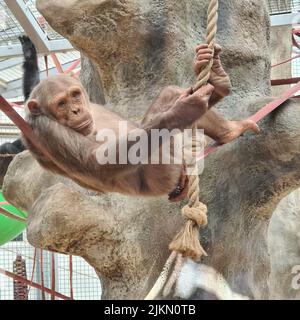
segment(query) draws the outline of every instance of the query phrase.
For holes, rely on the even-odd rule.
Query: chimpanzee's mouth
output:
[[[75,128],[76,131],[81,133],[82,132],[86,131],[85,130],[90,128],[93,124],[93,121],[94,120],[90,119],[86,121],[79,126]]]

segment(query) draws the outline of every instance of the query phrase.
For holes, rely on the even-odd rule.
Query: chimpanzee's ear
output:
[[[41,111],[38,101],[34,99],[32,99],[27,102],[28,111],[29,110],[31,114],[36,116],[41,114]]]

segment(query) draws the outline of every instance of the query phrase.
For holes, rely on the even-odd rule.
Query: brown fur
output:
[[[92,132],[88,134],[75,131],[71,124],[79,122],[82,116],[85,120],[88,114],[93,119],[96,131],[102,128],[110,128],[116,131],[116,123],[124,120],[101,106],[90,104],[85,91],[78,80],[65,75],[59,75],[42,81],[33,91],[27,105],[27,119],[42,145],[50,152],[52,160],[44,156],[39,150],[35,149],[27,139],[23,137],[25,143],[34,156],[42,166],[51,171],[70,178],[82,186],[100,192],[117,192],[130,195],[159,196],[170,193],[176,188],[183,168],[177,165],[99,165],[96,159],[96,150],[100,144],[95,140],[95,136]],[[147,118],[142,123],[141,127],[149,133],[151,129],[161,129],[166,128],[171,130],[176,128],[183,129],[188,127],[206,111],[208,99],[204,94],[188,96],[178,99],[178,92],[172,88],[163,90],[147,114]],[[69,90],[73,85],[81,88],[81,99],[73,99]],[[62,112],[56,105],[61,98],[66,92],[65,107]],[[68,111],[75,108],[74,102],[79,106],[76,114]],[[130,130],[137,129],[132,124],[128,124]],[[160,105],[163,111],[157,112]],[[130,142],[127,149],[131,147]]]

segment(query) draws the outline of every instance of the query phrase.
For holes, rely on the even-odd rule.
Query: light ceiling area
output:
[[[59,34],[53,30],[36,8],[36,0],[0,0],[0,93],[6,98],[11,101],[23,101],[22,90],[22,78],[23,72],[22,67],[23,57],[22,48],[19,42],[18,37],[22,35],[29,35],[31,39],[34,43],[39,53],[39,64],[42,80],[46,75],[46,68],[43,56],[55,52],[63,68],[67,68],[75,61],[80,58],[79,52],[74,50],[69,42]],[[271,15],[279,15],[300,12],[300,0],[267,0],[267,2]],[[49,74],[55,74],[56,70],[53,61],[49,57]],[[81,68],[79,65],[75,71]]]
[[[270,14],[283,14],[288,13],[299,12],[300,10],[300,0],[269,0],[267,1]]]
[[[35,0],[0,0],[0,93],[7,99],[11,101],[23,101],[22,84],[23,69],[22,71],[23,55],[22,48],[20,43],[18,37],[24,35],[28,35],[35,45],[39,54],[39,60],[40,76],[42,80],[46,75],[46,69],[44,56],[51,53],[55,53],[64,70],[73,64],[72,63],[80,58],[80,53],[74,49],[68,40],[53,30],[36,8]],[[57,73],[55,66],[50,56],[48,59],[49,75]],[[81,69],[79,65],[75,71]]]

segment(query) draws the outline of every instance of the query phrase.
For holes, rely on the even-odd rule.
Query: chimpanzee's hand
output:
[[[37,53],[36,49],[34,45],[30,39],[29,37],[25,36],[20,36],[19,39],[20,43],[21,41],[24,56],[26,60],[35,59],[37,55]]]
[[[173,106],[170,110],[174,123],[174,127],[182,130],[191,126],[208,111],[209,107],[209,102],[214,91],[214,86],[207,84],[195,92],[194,93],[192,88],[185,90],[176,101]],[[176,122],[177,128],[175,125]]]
[[[210,103],[210,107],[215,104],[226,96],[230,94],[231,86],[230,79],[228,75],[224,70],[221,62],[220,55],[222,49],[220,45],[215,45],[215,50],[213,56],[213,51],[209,48],[207,44],[200,44],[196,49],[196,54],[194,62],[194,69],[197,75],[200,73],[202,67],[205,66],[213,59],[213,64],[212,68],[209,82],[216,88],[212,96]]]

